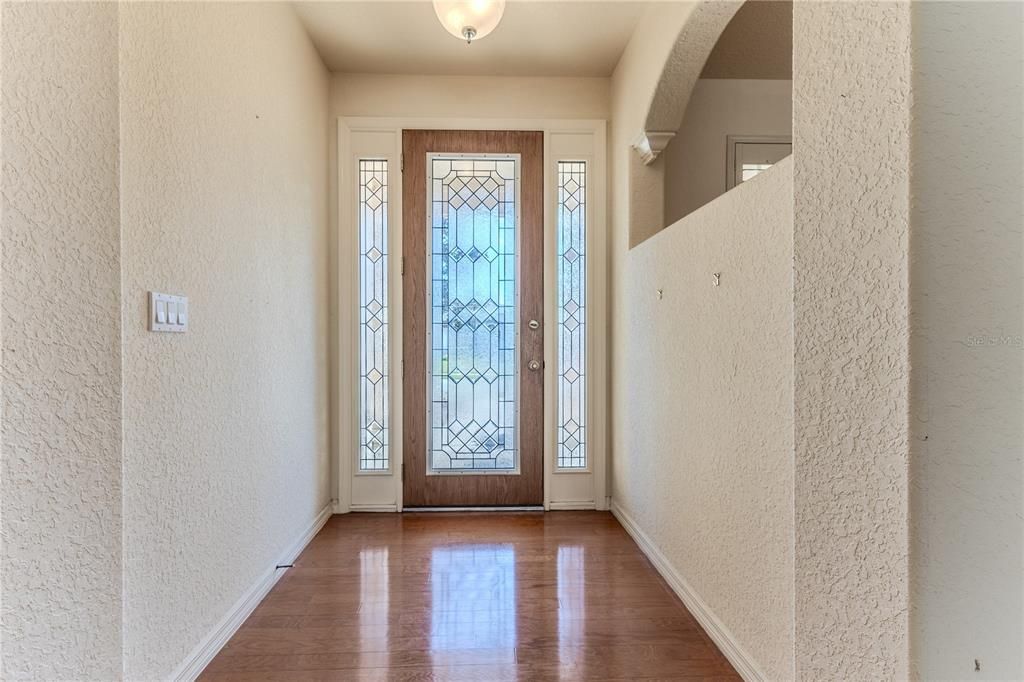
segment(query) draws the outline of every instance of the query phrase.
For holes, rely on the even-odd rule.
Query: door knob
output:
[[[529,370],[534,371],[538,371],[541,367],[541,363],[536,360],[529,361],[527,366]]]
[[[539,329],[540,324],[537,320],[533,319],[531,319],[528,323],[528,325],[531,330],[535,330]]]

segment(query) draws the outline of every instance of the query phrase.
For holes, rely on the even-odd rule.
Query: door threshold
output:
[[[438,507],[404,507],[403,512],[529,512],[544,511],[543,505],[528,505],[524,506],[460,506]]]

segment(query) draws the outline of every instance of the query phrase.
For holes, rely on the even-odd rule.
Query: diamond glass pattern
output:
[[[557,332],[558,354],[558,389],[557,464],[559,468],[573,469],[586,468],[585,427],[586,405],[585,381],[586,249],[586,161],[558,161],[558,249],[557,253],[558,275],[558,323]]]
[[[517,351],[516,347],[517,291],[517,158],[429,156],[430,221],[428,279],[430,287],[428,300],[430,327],[429,356],[429,470],[443,472],[516,469],[517,463]]]
[[[360,245],[359,276],[360,327],[359,434],[359,470],[364,471],[387,471],[390,465],[388,397],[389,390],[388,353],[387,219],[388,197],[388,162],[384,160],[360,160],[358,166],[359,185],[358,192],[358,225]]]

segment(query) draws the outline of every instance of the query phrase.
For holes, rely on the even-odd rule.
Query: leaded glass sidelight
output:
[[[428,245],[428,280],[429,461],[431,473],[509,471],[517,469],[517,263],[518,157],[432,155],[428,157],[429,228]]]
[[[360,346],[359,415],[359,430],[360,436],[359,471],[388,471],[390,466],[389,427],[388,317],[387,246],[388,216],[388,162],[384,160],[360,160],[358,166],[358,223],[360,250],[359,263]]]
[[[587,468],[585,431],[586,408],[585,373],[586,341],[586,161],[559,161],[558,168],[557,221],[558,243],[557,253],[558,285],[557,295],[558,315],[557,320],[558,376],[557,467],[567,469]]]

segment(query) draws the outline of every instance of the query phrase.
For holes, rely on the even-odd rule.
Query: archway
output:
[[[682,121],[693,90],[708,57],[730,21],[743,4],[741,0],[707,0],[696,6],[682,28],[666,61],[648,107],[643,130],[639,131],[632,144],[636,154],[630,165],[630,201],[629,240],[631,248],[664,228],[664,165],[656,162],[659,156],[673,138]]]
[[[743,5],[728,24],[704,65],[691,93],[681,124],[662,156],[664,167],[664,225],[671,225],[767,170],[792,152],[793,83],[792,78],[792,27],[793,5],[792,0],[751,0]]]

